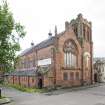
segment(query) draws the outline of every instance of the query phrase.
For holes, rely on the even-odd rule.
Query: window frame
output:
[[[64,68],[77,68],[78,66],[78,52],[77,47],[74,41],[70,39],[69,39],[67,40],[66,40],[63,47],[64,55]],[[67,44],[68,44],[68,45],[67,46]],[[72,45],[69,45],[70,44]]]
[[[70,77],[69,77],[72,82],[75,78],[74,72],[70,72]]]
[[[68,74],[69,73],[65,72],[63,74],[63,80],[66,81],[68,80]]]
[[[80,80],[80,73],[78,72],[75,73],[75,78],[76,80]]]

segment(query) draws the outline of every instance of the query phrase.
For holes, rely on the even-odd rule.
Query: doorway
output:
[[[43,82],[42,78],[39,78],[38,81],[38,88],[42,89],[43,87]]]
[[[96,72],[94,75],[94,82],[98,82],[98,76]]]
[[[43,76],[39,71],[37,74],[37,87],[40,89],[44,88],[43,87]]]

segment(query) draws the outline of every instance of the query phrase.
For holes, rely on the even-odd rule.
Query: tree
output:
[[[24,30],[24,25],[23,27],[20,23],[16,23],[13,17],[13,15],[11,11],[9,9],[8,4],[6,0],[4,0],[2,3],[2,5],[0,5],[0,69],[1,67],[3,71],[6,72],[10,70],[12,70],[13,65],[14,61],[16,58],[16,52],[20,50],[20,46],[19,41],[22,37],[23,39],[26,33]]]

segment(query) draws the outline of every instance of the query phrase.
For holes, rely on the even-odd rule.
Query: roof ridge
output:
[[[39,43],[33,46],[34,48],[39,49],[44,48],[52,44],[53,44],[54,40],[52,40],[56,37],[54,36],[52,36],[52,37],[42,41]],[[22,56],[23,56],[29,52],[33,51],[32,50],[32,47],[26,49],[19,55]]]

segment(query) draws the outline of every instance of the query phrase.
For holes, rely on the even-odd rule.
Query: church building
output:
[[[19,56],[19,58],[15,66],[17,70],[11,73],[7,76],[8,80],[8,82],[14,84],[18,84],[27,87],[36,87],[40,88],[47,87],[70,87],[84,85],[88,85],[93,83],[94,79],[93,64],[92,66],[93,60],[92,62],[93,56],[93,51],[92,32],[92,26],[91,22],[86,19],[83,18],[82,14],[77,14],[79,15],[75,18],[77,19],[72,19],[70,22],[66,21],[65,24],[65,29],[62,33],[57,33],[57,28],[55,25],[55,35],[52,35],[51,31],[48,35],[49,35],[48,39],[47,39],[36,45],[35,46],[32,42],[32,47],[22,52]]]

